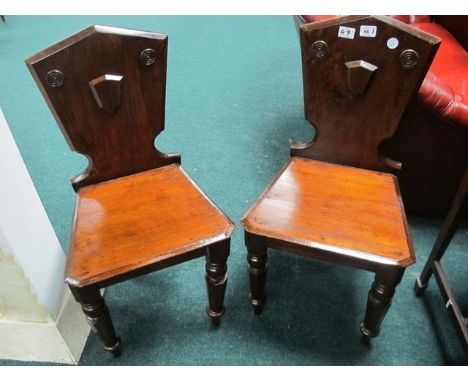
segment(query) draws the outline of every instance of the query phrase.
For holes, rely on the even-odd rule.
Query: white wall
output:
[[[0,231],[3,237],[2,241],[6,241],[15,261],[22,269],[24,274],[37,298],[38,302],[44,306],[52,319],[56,318],[61,305],[65,286],[63,281],[66,258],[37,193],[2,112],[0,108]]]

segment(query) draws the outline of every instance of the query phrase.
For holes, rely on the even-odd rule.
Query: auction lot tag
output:
[[[344,38],[347,39],[354,39],[355,32],[355,28],[350,27],[340,26],[339,29],[338,33],[338,37]]]
[[[359,35],[362,37],[367,37],[372,38],[376,37],[377,31],[377,26],[363,25],[360,26],[360,31]]]

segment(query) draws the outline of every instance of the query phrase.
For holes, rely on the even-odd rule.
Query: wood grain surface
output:
[[[174,163],[180,163],[180,156],[176,154],[169,155],[159,152],[154,145],[155,138],[164,128],[168,35],[157,33],[101,26],[92,26],[28,58],[26,63],[60,127],[71,149],[85,155],[89,160],[89,167],[71,181],[75,189],[88,185]],[[54,70],[61,71],[63,78],[63,84],[59,86],[50,86],[47,80],[48,73]],[[153,64],[144,66],[141,62],[141,53],[148,49],[153,49],[155,55]],[[122,77],[117,88],[114,81],[100,83],[100,99],[96,94],[96,83],[106,76],[111,79]],[[111,105],[99,105],[101,100],[107,100]]]
[[[394,19],[383,16],[346,16],[299,26],[301,43],[305,114],[307,119],[316,128],[316,133],[312,141],[300,144],[293,144],[291,148],[292,155],[381,171],[390,171],[401,168],[402,164],[395,158],[389,158],[379,148],[383,141],[392,137],[409,102],[415,95],[422,82],[440,43],[440,39],[420,31]],[[375,37],[361,37],[360,32],[362,26],[373,26],[376,31]],[[354,38],[341,38],[339,32],[342,27],[354,29]],[[366,77],[366,69],[355,67],[357,62],[365,62],[364,67],[376,67],[370,79]],[[410,67],[404,67],[403,62],[414,53],[417,57],[415,64]],[[387,44],[390,39],[397,42],[397,46],[391,50]],[[318,41],[322,42],[322,49],[316,56]],[[327,46],[325,53],[323,43]]]
[[[263,194],[241,220],[245,230],[254,234],[328,251],[387,264],[406,266],[415,262],[414,254],[396,179],[393,175],[302,158],[293,157],[286,165]]]
[[[179,165],[169,165],[161,168],[82,188],[77,193],[75,216],[66,280],[70,284],[77,286],[84,286],[124,274],[143,267],[149,266],[175,256],[181,256],[192,251],[229,238],[235,225],[213,204],[193,182]]]

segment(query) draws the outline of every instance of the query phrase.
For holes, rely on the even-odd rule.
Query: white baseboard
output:
[[[71,364],[77,364],[83,351],[90,329],[82,312],[80,305],[76,303],[68,288],[65,288],[62,305],[58,318],[55,321],[51,319],[46,323],[35,323],[7,321],[0,320],[0,359],[28,361],[49,362]]]

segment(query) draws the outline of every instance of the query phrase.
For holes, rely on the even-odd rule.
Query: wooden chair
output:
[[[291,144],[291,157],[269,186],[241,220],[245,231],[251,289],[250,300],[257,314],[261,313],[266,299],[267,247],[375,272],[375,280],[370,291],[364,320],[361,325],[362,338],[365,343],[379,334],[380,324],[389,306],[396,287],[403,275],[405,268],[416,261],[396,177],[386,172],[402,167],[400,163],[387,157],[378,149],[381,142],[392,136],[408,103],[419,87],[438,47],[438,39],[387,17],[350,16],[300,26],[306,118],[318,129],[311,142]]]
[[[214,325],[218,325],[225,310],[223,303],[227,279],[226,266],[234,224],[215,206],[182,169],[180,154],[163,154],[154,147],[154,139],[164,128],[167,52],[167,35],[156,33],[100,26],[92,26],[28,58],[26,63],[47,102],[72,150],[84,154],[89,160],[89,167],[71,180],[76,193],[76,204],[65,280],[77,301],[81,304],[88,321],[101,340],[106,350],[120,356],[120,339],[116,336],[108,310],[100,293],[101,288],[206,255],[206,277],[209,301],[207,312]]]

